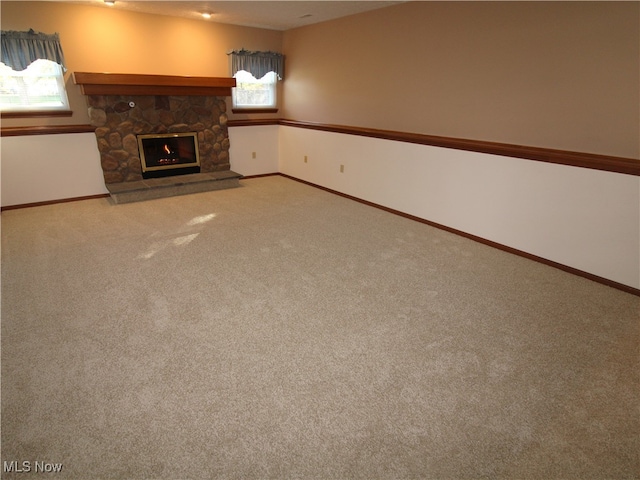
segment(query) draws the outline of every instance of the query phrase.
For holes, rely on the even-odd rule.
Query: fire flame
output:
[[[169,148],[167,144],[165,144],[164,147],[164,149],[167,154],[171,154],[171,150]]]

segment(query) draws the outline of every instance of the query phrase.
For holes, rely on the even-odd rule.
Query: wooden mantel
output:
[[[180,95],[231,96],[231,88],[236,86],[235,78],[219,77],[201,77],[158,75],[132,74],[104,73],[74,72],[73,77],[74,83],[80,85],[82,93],[86,95]]]

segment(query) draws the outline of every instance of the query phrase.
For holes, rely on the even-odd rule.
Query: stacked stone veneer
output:
[[[137,181],[142,180],[142,168],[136,134],[197,132],[201,172],[209,172],[229,170],[229,144],[227,122],[225,97],[206,96],[136,96],[89,95],[87,99],[91,124],[96,127],[95,131],[105,180],[106,184]]]

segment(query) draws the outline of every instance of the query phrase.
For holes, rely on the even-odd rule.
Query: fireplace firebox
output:
[[[142,171],[142,175],[144,179],[196,173],[200,173],[200,162],[198,148],[197,132],[188,132],[186,133],[154,134],[145,134],[137,135]]]

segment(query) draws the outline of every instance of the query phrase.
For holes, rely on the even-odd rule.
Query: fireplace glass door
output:
[[[156,134],[137,135],[142,169],[143,178],[153,178],[194,173],[200,173],[200,163],[198,150],[197,133],[193,132],[186,133]]]

